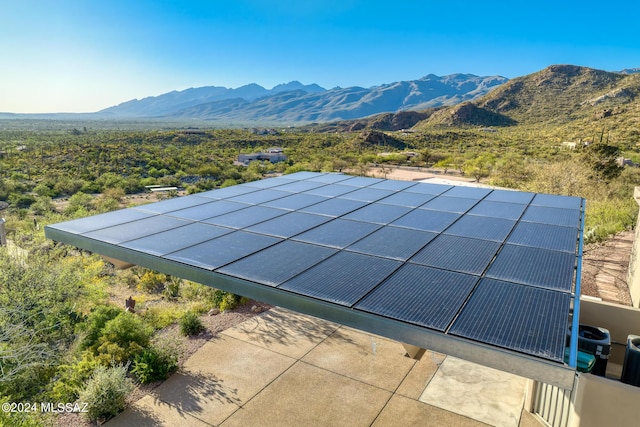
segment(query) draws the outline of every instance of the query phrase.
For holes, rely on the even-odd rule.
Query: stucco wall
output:
[[[635,228],[635,236],[631,254],[630,262],[629,264],[628,283],[633,306],[637,308],[640,307],[640,214],[638,217],[638,221]],[[634,190],[634,197],[637,203],[640,205],[640,187],[636,187]]]

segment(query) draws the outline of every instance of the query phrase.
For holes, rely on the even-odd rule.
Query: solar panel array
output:
[[[579,198],[481,188],[386,180],[329,173],[302,172],[210,191],[48,226],[47,233],[55,230],[56,239],[64,241],[64,235],[75,235],[75,242],[117,246],[170,262],[179,262],[212,274],[239,279],[283,292],[459,337],[562,363],[573,292],[584,199]]]

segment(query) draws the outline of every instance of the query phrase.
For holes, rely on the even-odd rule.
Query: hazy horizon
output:
[[[634,30],[639,4],[607,9],[592,1],[581,2],[579,7],[546,1],[524,6],[510,2],[457,2],[454,9],[445,3],[332,0],[316,3],[257,0],[240,0],[221,5],[205,1],[156,4],[153,0],[97,2],[24,0],[3,5],[3,25],[0,29],[0,50],[4,57],[0,87],[0,112],[22,113],[95,112],[126,101],[194,87],[217,86],[236,88],[253,82],[268,88],[294,80],[327,88],[357,86],[368,87],[403,80],[414,80],[429,74],[469,73],[481,76],[500,75],[511,78],[533,73],[553,64],[571,64],[612,71],[640,66],[640,47]]]

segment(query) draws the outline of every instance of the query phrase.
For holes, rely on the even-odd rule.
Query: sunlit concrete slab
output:
[[[305,363],[297,363],[269,386],[224,422],[220,426],[338,426],[363,427],[371,425],[390,398],[392,393],[364,383],[322,369]]]
[[[420,401],[494,426],[518,427],[526,393],[526,379],[510,374],[451,357],[447,357],[443,362],[419,399]]]
[[[273,308],[271,310],[224,331],[223,335],[237,339],[290,357],[299,358],[303,356],[319,343],[341,326],[335,323],[281,308]]]
[[[450,412],[446,410],[395,394],[371,426],[373,427],[404,426],[439,427],[445,426],[468,427],[485,427],[488,425],[465,416]]]
[[[187,390],[182,389],[182,396],[179,398],[180,402],[174,401],[170,403],[160,400],[158,396],[148,395],[140,399],[122,413],[108,421],[105,425],[109,427],[171,427],[178,426],[203,427],[212,425],[197,418],[196,414],[203,404],[202,396],[190,395]],[[179,387],[186,385],[185,377],[175,374],[166,382]]]
[[[183,369],[184,374],[197,378],[208,379],[224,388],[225,396],[233,398],[231,402],[227,399],[225,403],[243,404],[295,363],[296,359],[291,358],[239,340],[221,335],[207,343],[185,362]]]
[[[403,356],[405,352],[400,343],[375,335],[365,333],[346,327],[341,327],[304,357],[302,361],[319,367],[389,391],[395,391],[411,369],[417,361]]]

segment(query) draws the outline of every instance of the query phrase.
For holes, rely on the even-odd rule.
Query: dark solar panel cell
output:
[[[576,228],[555,226],[551,225],[527,222],[520,222],[509,237],[507,243],[568,252],[575,253],[577,244]]]
[[[463,213],[467,211],[477,203],[477,200],[468,198],[462,198],[442,196],[439,196],[429,201],[420,207],[422,209],[429,209],[441,211]]]
[[[262,222],[285,214],[290,211],[260,206],[251,206],[244,209],[236,211],[204,220],[203,222],[216,225],[238,229],[248,227]]]
[[[247,228],[248,231],[281,237],[288,238],[308,230],[330,220],[330,217],[297,212],[292,212]]]
[[[405,190],[418,184],[417,183],[408,181],[384,180],[380,182],[372,185],[369,187],[379,189],[392,190],[396,191]]]
[[[297,181],[276,187],[276,190],[296,193],[314,189],[320,187],[327,185],[319,182],[309,181]]]
[[[437,237],[423,249],[410,259],[411,262],[438,268],[472,274],[479,275],[483,273],[497,252],[500,247],[500,243],[489,241],[473,239],[443,234]]]
[[[499,218],[494,218],[482,216],[466,215],[461,218],[445,231],[446,234],[457,235],[457,236],[502,242],[506,239],[516,223],[516,221]]]
[[[64,222],[49,226],[51,227],[60,230],[76,234],[80,234],[91,231],[98,230],[107,227],[154,216],[152,214],[132,209],[123,209],[93,216]]]
[[[527,205],[534,197],[535,193],[521,192],[517,191],[503,190],[493,190],[484,200],[486,201],[503,202],[521,204]]]
[[[524,246],[505,244],[485,275],[490,278],[558,290],[566,292],[571,292],[574,274],[575,255],[567,252],[562,252]]]
[[[338,251],[331,248],[290,241],[284,241],[217,270],[221,273],[270,286],[277,286],[325,259]]]
[[[339,198],[369,202],[373,202],[388,196],[394,193],[392,190],[387,190],[367,188],[361,188],[339,196]]]
[[[441,331],[446,329],[466,300],[479,278],[475,276],[447,271],[411,264],[405,264],[354,307],[357,309]]]
[[[373,203],[348,214],[343,218],[380,224],[387,224],[410,212],[412,209],[407,207],[374,203]]]
[[[304,180],[318,178],[318,177],[323,175],[323,174],[315,172],[301,171],[302,172],[298,172],[291,174],[284,175],[283,178],[285,178],[293,180]]]
[[[135,239],[189,224],[191,222],[166,216],[158,215],[155,216],[121,224],[86,233],[85,236],[98,240],[110,243],[120,243]]]
[[[329,184],[331,184],[346,180],[351,178],[351,176],[338,173],[328,173],[324,174],[319,174],[315,177],[309,178],[309,181],[319,182]]]
[[[212,270],[240,259],[255,252],[259,251],[282,240],[280,239],[268,236],[254,234],[241,231],[236,231],[197,245],[165,255],[164,258],[169,259],[193,266]]]
[[[393,227],[389,226],[380,229],[370,235],[346,248],[351,251],[405,261],[412,256],[438,235],[435,233],[399,227]]]
[[[340,252],[281,285],[279,288],[322,300],[346,306],[351,306],[382,281],[402,264],[397,261],[374,257],[348,252]]]
[[[570,306],[570,295],[548,290],[487,279],[483,279],[450,329],[448,333],[558,362],[563,361]]]
[[[449,226],[460,217],[460,214],[450,212],[422,209],[415,209],[392,223],[392,225],[410,228],[419,230],[437,232],[441,232]]]
[[[187,225],[123,243],[122,246],[142,252],[155,255],[163,255],[189,247],[234,231],[227,228],[218,227],[201,223],[192,223]]]
[[[249,205],[240,203],[225,201],[227,200],[218,200],[205,204],[192,207],[171,212],[168,215],[179,218],[194,220],[199,221],[221,215],[247,208]]]
[[[581,209],[582,199],[578,197],[570,196],[563,196],[547,194],[536,194],[532,201],[531,200],[531,205],[550,207],[557,208],[561,208],[579,210]]]
[[[264,203],[263,206],[291,210],[297,210],[323,201],[330,200],[324,197],[307,194],[301,193],[303,194],[296,194],[292,195],[279,199]]]
[[[351,192],[356,191],[357,187],[348,186],[339,184],[334,185],[317,187],[317,188],[306,191],[305,194],[309,194],[321,196],[326,197],[334,197],[342,195]]]
[[[480,200],[489,194],[492,190],[485,188],[472,187],[464,186],[455,186],[449,190],[445,193],[447,197],[453,197],[468,198],[476,200]]]
[[[314,205],[301,209],[300,212],[310,213],[335,217],[341,216],[362,207],[367,204],[364,202],[352,200],[332,198]]]
[[[523,204],[499,202],[493,201],[482,200],[469,211],[468,214],[478,215],[496,218],[501,218],[515,220],[519,219],[528,205]]]
[[[341,185],[344,185],[356,187],[367,187],[372,185],[384,181],[381,179],[377,178],[363,177],[360,176],[356,177],[351,177],[350,179],[346,180],[340,182]]]
[[[198,197],[202,197],[219,200],[237,196],[253,192],[259,191],[259,188],[240,185],[233,186],[227,187],[220,189],[212,190],[200,193],[196,193]]]
[[[365,222],[344,220],[342,219],[336,219],[296,236],[294,239],[305,242],[310,243],[338,248],[343,248],[359,240],[379,228],[379,225]]]
[[[448,185],[440,184],[418,183],[416,185],[409,188],[405,191],[413,193],[426,194],[439,195],[452,188],[452,186]]]
[[[394,205],[401,206],[411,207],[413,208],[418,207],[424,204],[435,197],[435,195],[429,194],[413,193],[404,191],[396,193],[384,198],[377,201],[377,203]]]
[[[579,226],[581,216],[581,212],[577,210],[537,206],[529,206],[522,217],[520,221],[534,222],[561,226],[578,228]]]
[[[204,204],[211,202],[211,199],[192,195],[193,196],[178,197],[162,201],[139,206],[137,206],[133,209],[160,214]]]
[[[230,198],[227,200],[241,203],[254,204],[259,204],[267,202],[273,200],[285,197],[290,195],[290,193],[273,189],[265,189],[257,192],[244,194]]]

